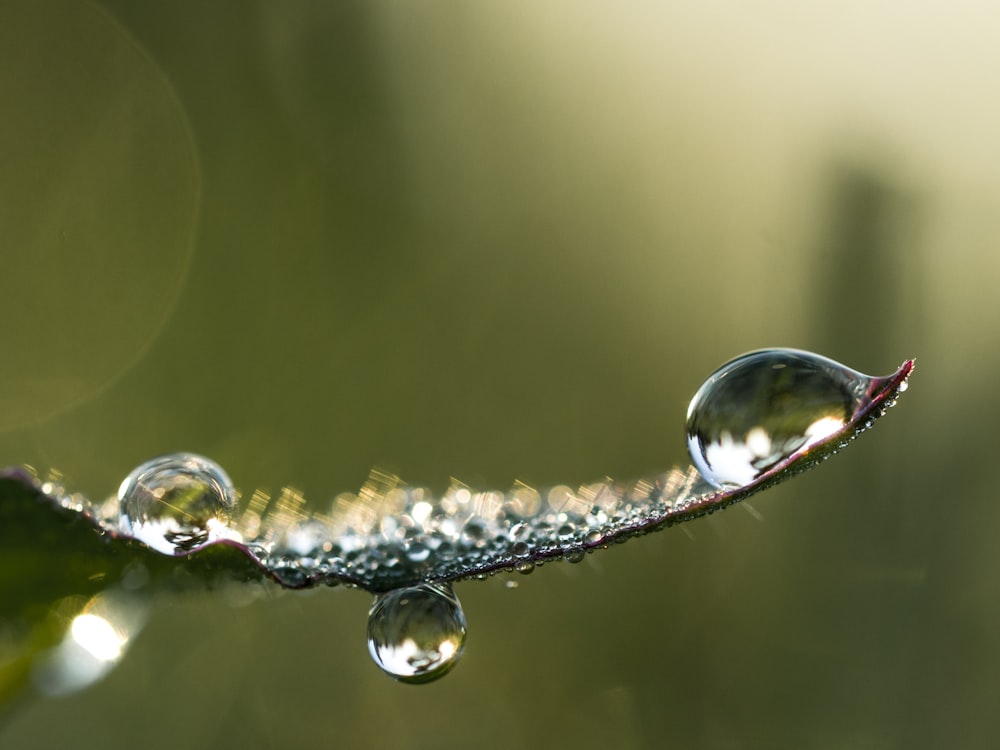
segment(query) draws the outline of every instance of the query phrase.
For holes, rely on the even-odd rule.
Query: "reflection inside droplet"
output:
[[[870,396],[870,388],[877,380],[816,354],[790,349],[773,349],[749,353],[731,361],[712,374],[692,399],[687,417],[687,441],[692,460],[705,479],[716,487],[739,487],[747,485],[780,462],[840,431]]]
[[[368,632],[368,645],[371,656],[381,669],[399,681],[416,684],[432,681],[444,675],[454,667],[462,654],[466,632],[466,621],[462,607],[449,584],[422,584],[417,586],[396,590],[377,596],[369,613]]]
[[[228,527],[229,516],[236,505],[237,496],[229,477],[219,465],[204,457],[187,453],[178,453],[159,457],[139,466],[124,481],[119,489],[120,525],[123,532],[166,554],[177,554],[217,539],[233,537],[234,533]]]

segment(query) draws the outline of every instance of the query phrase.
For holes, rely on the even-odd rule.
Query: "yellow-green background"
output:
[[[1000,562],[994,464],[1000,295],[1000,16],[986,4],[737,2],[168,2],[0,0],[0,465],[26,462],[97,498],[111,492],[133,465],[165,451],[192,450],[219,460],[244,492],[294,485],[318,508],[379,465],[440,491],[452,478],[503,490],[517,478],[539,486],[640,475],[685,462],[682,428],[687,399],[716,365],[748,349],[781,344],[815,350],[868,372],[885,373],[916,355],[914,386],[884,424],[831,464],[754,500],[760,518],[739,508],[523,578],[459,585],[471,628],[464,662],[442,682],[417,688],[394,684],[372,666],[363,643],[367,595],[342,589],[270,596],[236,607],[232,596],[194,595],[158,602],[147,628],[117,670],[94,688],[68,698],[30,700],[0,722],[0,748],[451,747],[891,748],[992,747],[1000,730],[1000,618],[994,572]]]

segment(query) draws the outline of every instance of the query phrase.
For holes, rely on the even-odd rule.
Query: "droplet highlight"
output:
[[[391,677],[405,683],[420,684],[435,680],[447,673],[456,665],[463,652],[466,633],[466,619],[462,608],[450,584],[421,584],[416,586],[395,590],[376,596],[370,611],[367,631],[369,652],[377,665]]]
[[[689,406],[686,427],[688,447],[693,462],[706,481],[718,488],[744,487],[777,465],[842,430],[858,412],[868,404],[874,391],[887,379],[867,376],[830,359],[808,352],[790,349],[770,349],[748,353],[725,364],[709,377],[694,396]]]
[[[189,453],[177,453],[159,457],[140,465],[121,484],[118,495],[120,512],[119,525],[122,532],[143,542],[159,552],[172,555],[184,553],[209,542],[224,538],[239,538],[227,525],[237,502],[237,494],[229,477],[219,465],[207,458]]]

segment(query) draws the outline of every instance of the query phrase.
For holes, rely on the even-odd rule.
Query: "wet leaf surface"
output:
[[[712,487],[693,466],[630,482],[600,481],[574,489],[560,485],[542,493],[523,485],[506,492],[478,491],[456,484],[438,501],[425,489],[403,487],[398,478],[377,472],[357,494],[338,496],[333,505],[350,505],[344,519],[320,513],[307,516],[280,503],[261,512],[248,507],[234,524],[237,534],[189,548],[178,547],[175,554],[160,554],[121,531],[117,517],[77,496],[51,488],[49,495],[32,475],[14,467],[0,472],[0,558],[3,562],[5,596],[0,616],[61,596],[96,591],[119,580],[129,564],[144,565],[159,587],[179,586],[189,577],[199,580],[219,575],[248,580],[268,576],[288,588],[344,583],[379,592],[419,583],[463,579],[574,556],[719,510],[817,465],[869,428],[904,389],[913,363],[908,360],[894,375],[872,379],[872,386],[838,429],[776,461],[743,486]]]
[[[155,591],[192,589],[224,581],[272,580],[290,589],[343,584],[414,602],[423,587],[510,571],[525,573],[552,560],[581,561],[587,553],[722,509],[817,465],[872,426],[906,387],[913,361],[886,377],[867,377],[820,356],[793,350],[766,350],[737,358],[714,373],[695,397],[689,415],[692,455],[700,464],[723,457],[746,483],[719,481],[720,472],[705,468],[712,484],[695,468],[674,469],[654,477],[626,482],[603,480],[574,489],[561,485],[542,492],[521,484],[506,493],[454,485],[437,501],[426,489],[406,487],[393,475],[376,472],[359,492],[337,496],[330,513],[304,513],[302,499],[287,491],[274,501],[255,495],[229,520],[231,485],[222,468],[202,457],[178,453],[140,465],[122,486],[121,497],[98,504],[39,480],[21,468],[0,469],[0,636],[0,700],[16,693],[30,675],[32,660],[54,647],[69,622],[105,590],[141,597]],[[705,415],[706,429],[697,428],[699,410],[714,399],[726,408]],[[211,536],[198,536],[216,522],[212,508],[224,510],[227,523]],[[461,605],[446,586],[453,608],[461,618]],[[177,539],[210,539],[199,544],[172,544]],[[378,597],[372,612],[384,611],[385,596]],[[435,626],[415,617],[422,634]],[[765,406],[769,418],[746,417]],[[396,642],[407,644],[407,633],[397,633]],[[151,532],[166,534],[149,544]]]

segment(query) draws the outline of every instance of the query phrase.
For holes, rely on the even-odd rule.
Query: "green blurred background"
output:
[[[0,723],[0,748],[451,747],[892,748],[993,747],[1000,730],[1000,614],[992,571],[1000,562],[990,458],[1000,315],[1000,52],[997,11],[984,4],[860,2],[468,3],[0,0],[0,322],[0,465],[28,463],[97,498],[113,492],[132,466],[160,453],[190,449],[220,461],[244,492],[294,485],[317,507],[360,484],[374,464],[441,491],[453,476],[476,486],[544,485],[643,475],[686,461],[682,431],[687,399],[718,364],[748,349],[778,345],[810,349],[879,375],[917,356],[913,387],[887,421],[834,462],[739,508],[529,576],[459,585],[471,627],[464,662],[442,682],[417,688],[394,684],[371,664],[363,643],[368,597],[359,591],[272,592],[251,602],[205,593],[162,600],[123,664],[95,688],[65,698],[28,700]]]

